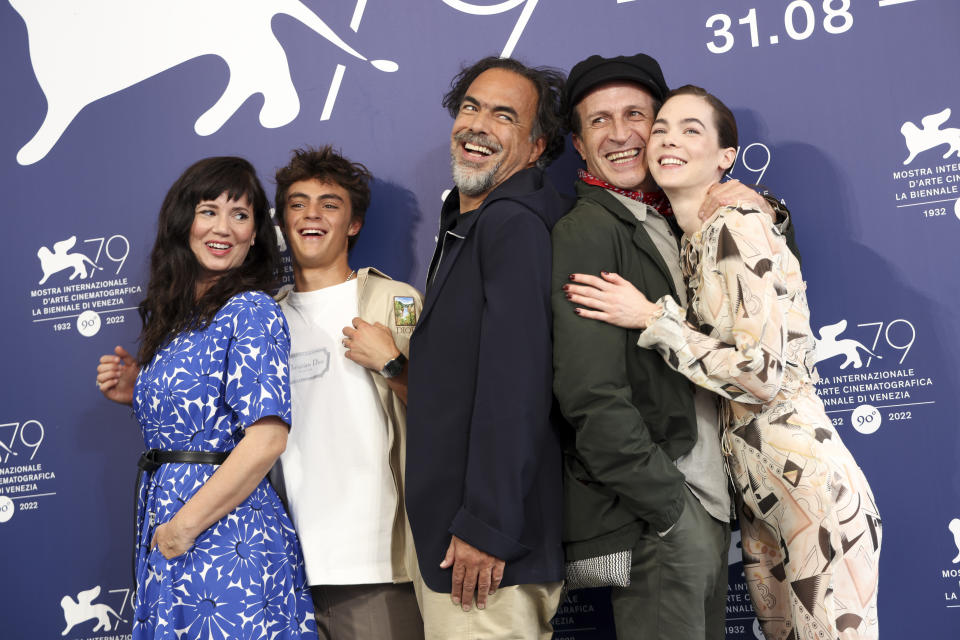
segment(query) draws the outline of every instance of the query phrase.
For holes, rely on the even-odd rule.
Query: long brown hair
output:
[[[190,166],[172,185],[165,198],[159,213],[156,238],[150,260],[150,275],[146,296],[139,306],[142,327],[138,360],[141,365],[149,363],[160,348],[177,334],[187,330],[205,327],[230,297],[244,291],[253,290],[270,291],[277,286],[279,255],[265,193],[252,165],[244,159],[237,157],[213,157],[201,160]],[[198,300],[196,292],[202,269],[189,245],[189,236],[198,202],[215,199],[225,192],[234,200],[246,196],[253,209],[256,237],[259,241],[251,246],[242,264],[221,274]]]

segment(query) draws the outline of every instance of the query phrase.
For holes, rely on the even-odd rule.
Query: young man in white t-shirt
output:
[[[281,465],[286,497],[304,552],[308,580],[314,600],[320,638],[331,640],[362,638],[404,640],[423,639],[423,625],[404,563],[406,521],[401,474],[405,438],[406,353],[422,304],[421,295],[410,285],[395,281],[371,268],[352,270],[347,257],[362,227],[370,196],[370,172],[328,147],[295,151],[289,164],[276,173],[276,215],[293,257],[294,284],[278,296],[291,331],[290,377],[292,398],[292,427]]]

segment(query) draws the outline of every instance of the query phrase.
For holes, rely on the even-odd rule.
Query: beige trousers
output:
[[[408,534],[407,569],[412,579],[416,597],[424,623],[424,636],[426,640],[550,640],[553,634],[551,621],[558,607],[562,590],[562,582],[517,585],[498,588],[492,596],[488,596],[486,609],[482,610],[472,607],[467,613],[452,602],[450,593],[439,593],[430,589],[423,581],[413,548],[412,535]]]

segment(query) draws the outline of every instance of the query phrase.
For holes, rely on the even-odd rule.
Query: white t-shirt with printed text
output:
[[[390,583],[392,579],[391,538],[399,496],[389,465],[388,422],[369,371],[345,357],[342,329],[350,325],[358,310],[357,280],[310,292],[290,292],[280,303],[291,331],[290,379],[292,398],[292,425],[286,449],[280,459],[290,511],[303,549],[309,585]]]

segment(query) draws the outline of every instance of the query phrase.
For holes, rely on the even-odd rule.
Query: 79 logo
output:
[[[908,320],[900,318],[887,322],[878,322],[858,323],[856,327],[869,328],[873,335],[869,347],[857,339],[839,337],[847,329],[847,321],[843,319],[831,325],[822,326],[819,330],[819,338],[816,342],[818,364],[838,356],[844,356],[844,360],[838,367],[843,370],[852,365],[854,369],[869,367],[874,358],[883,359],[878,350],[882,344],[884,352],[889,349],[899,353],[899,359],[895,364],[902,365],[917,339],[916,327]],[[866,364],[862,361],[866,355]]]
[[[769,166],[772,158],[770,148],[764,144],[759,142],[755,142],[744,147],[738,145],[733,167],[728,175],[732,178],[736,176],[732,174],[737,171],[738,161],[743,168],[754,175],[747,179],[740,181],[749,184],[761,184],[765,173]],[[748,164],[748,154],[751,158]],[[759,160],[762,156],[764,160]]]
[[[22,422],[4,423],[0,424],[0,463],[7,464],[14,458],[13,462],[29,462],[34,459],[45,437],[44,425],[37,420],[32,419]],[[21,455],[29,457],[20,458]]]
[[[916,327],[906,319],[896,319],[887,323],[880,322],[862,323],[856,326],[861,327],[868,327],[875,328],[871,349],[875,352],[882,337],[886,346],[901,353],[897,365],[903,364],[916,339]],[[867,358],[866,367],[870,366],[873,356]]]
[[[83,244],[92,244],[97,248],[93,259],[81,251],[72,251],[77,243],[77,237],[73,236],[54,243],[52,251],[43,245],[36,253],[40,261],[42,276],[38,284],[42,285],[53,275],[65,271],[69,272],[68,280],[82,280],[93,276],[96,271],[104,269],[98,264],[102,256],[117,265],[113,275],[118,275],[129,255],[130,249],[130,242],[124,235],[116,234],[109,237],[96,237],[83,240]]]

